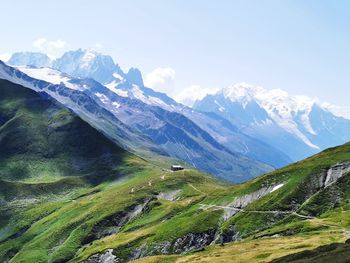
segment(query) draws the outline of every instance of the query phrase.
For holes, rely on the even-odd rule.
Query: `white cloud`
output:
[[[206,95],[213,94],[214,94],[220,89],[218,88],[204,88],[198,85],[193,85],[183,90],[176,95],[174,97],[175,100],[179,102],[188,106],[192,107],[195,102],[195,101],[203,99]]]
[[[39,38],[33,42],[33,46],[41,50],[52,49],[61,49],[65,47],[66,46],[66,42],[62,40],[58,39],[60,40],[51,41],[45,38]]]
[[[65,41],[59,39],[57,40],[49,40],[45,38],[42,37],[35,40],[32,45],[39,50],[47,54],[51,57],[54,57],[59,54],[61,50],[65,48],[67,44]]]
[[[2,62],[6,62],[11,58],[11,54],[9,53],[3,53],[5,54],[0,54],[0,60],[4,61]]]
[[[103,44],[98,42],[96,43],[95,43],[94,47],[95,45],[95,48],[101,49],[103,46]]]
[[[151,88],[157,91],[163,92],[169,95],[170,95],[174,94],[175,90],[174,89],[174,84],[175,74],[176,76],[175,70],[169,67],[162,67],[164,68],[159,67],[154,70],[148,74],[146,76],[144,82],[146,86]]]

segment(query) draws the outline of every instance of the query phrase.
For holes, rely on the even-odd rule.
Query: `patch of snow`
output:
[[[18,66],[17,69],[29,76],[36,79],[43,80],[50,83],[57,85],[58,85],[62,84],[71,89],[76,90],[82,90],[85,88],[78,86],[80,85],[75,85],[70,82],[71,79],[68,76],[61,72],[50,68],[32,68],[24,66]]]
[[[123,89],[118,89],[117,86],[118,83],[115,81],[114,81],[104,86],[106,87],[113,92],[122,97],[128,97],[128,91],[122,90]]]
[[[95,52],[91,50],[87,50],[84,54],[81,61],[81,63],[82,61],[81,68],[88,69],[90,67],[90,63],[95,59],[96,55],[96,53]]]
[[[101,93],[95,93],[96,96],[100,99],[102,103],[106,104],[110,102],[109,98],[105,95]]]
[[[114,108],[120,108],[121,105],[117,102],[113,102],[112,105],[116,107]]]
[[[113,73],[113,77],[119,79],[119,80],[123,80],[124,79],[121,75],[117,73]]]
[[[279,184],[275,186],[271,189],[270,193],[271,193],[279,189],[285,185],[283,184]]]
[[[268,113],[269,118],[275,122],[279,126],[288,132],[294,135],[304,142],[308,146],[315,149],[319,149],[319,147],[311,142],[307,137],[299,128],[297,121],[298,120],[307,132],[315,136],[316,134],[309,120],[309,115],[315,103],[318,103],[318,100],[309,98],[305,96],[291,96],[285,91],[278,89],[268,90],[258,86],[254,86],[246,83],[239,83],[224,89],[218,93],[221,94],[226,98],[233,102],[237,102],[241,104],[244,109],[251,100],[255,102]]]
[[[133,85],[132,92],[133,96],[137,99],[138,99],[144,102],[148,101],[141,89],[136,85]]]
[[[192,107],[196,101],[202,100],[205,96],[214,94],[219,91],[218,90],[217,88],[208,88],[202,87],[198,85],[193,85],[181,91],[174,96],[174,98],[177,102],[181,103],[190,107]]]
[[[215,101],[214,101],[217,106],[219,106],[219,111],[224,112],[225,110],[225,108],[218,103],[216,99]]]
[[[158,98],[157,97],[149,96],[148,99],[149,104],[151,105],[155,105],[160,106],[164,108],[169,109],[169,107],[165,102]],[[170,110],[173,110],[174,107],[170,107]]]

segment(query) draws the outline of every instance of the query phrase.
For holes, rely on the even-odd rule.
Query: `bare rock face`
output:
[[[129,221],[137,216],[143,212],[146,207],[152,199],[147,199],[141,204],[139,204],[128,207],[125,211],[121,211],[109,216],[96,224],[91,231],[86,237],[83,242],[83,244],[87,244],[93,241],[104,237],[110,235],[118,233],[122,226],[123,226]]]
[[[241,238],[240,234],[233,225],[231,225],[228,230],[220,235],[220,243],[227,243],[229,242],[241,240]]]
[[[210,231],[206,233],[198,233],[196,234],[192,233],[188,234],[183,237],[177,239],[174,244],[173,246],[173,250],[175,253],[179,253],[186,252],[192,250],[201,248],[208,245],[214,240],[215,236],[215,231]]]
[[[129,260],[134,260],[144,257],[145,250],[146,248],[146,244],[144,244],[139,247],[138,247],[132,251],[131,251]]]
[[[157,196],[158,199],[161,199],[170,201],[174,201],[178,195],[181,191],[182,190],[173,190],[175,191],[165,192],[159,193]]]
[[[85,263],[115,263],[119,262],[119,261],[115,255],[113,253],[113,249],[108,249],[103,253],[95,254],[91,256],[91,257],[84,261],[82,262]]]
[[[324,187],[327,187],[334,183],[340,178],[346,174],[350,172],[350,163],[341,163],[343,164],[339,164],[335,165],[328,169],[326,178],[324,183]]]
[[[212,230],[207,232],[199,233],[189,233],[184,236],[172,241],[167,241],[151,245],[143,244],[132,251],[127,259],[122,259],[125,261],[129,261],[134,260],[148,256],[156,255],[169,254],[174,254],[172,253],[178,254],[189,251],[199,249],[211,244],[214,240],[216,230]]]
[[[282,184],[278,184],[280,185],[273,185],[266,187],[264,187],[256,191],[246,195],[239,197],[238,197],[228,206],[238,208],[243,208],[247,206],[249,204],[253,202],[278,189],[284,185]]]

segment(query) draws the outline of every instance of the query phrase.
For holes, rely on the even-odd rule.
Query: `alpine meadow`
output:
[[[0,48],[0,263],[182,263],[189,262],[257,263],[350,263],[350,160],[349,51],[350,4],[345,1],[234,0],[210,1],[191,0],[71,1],[38,1],[3,0],[0,21],[4,26]]]

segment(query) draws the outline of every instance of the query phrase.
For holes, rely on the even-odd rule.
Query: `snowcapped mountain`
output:
[[[239,129],[253,137],[264,141],[286,153],[294,160],[302,159],[323,149],[333,146],[338,145],[350,140],[350,120],[335,115],[320,103],[316,100],[303,96],[291,96],[286,92],[282,90],[267,90],[261,87],[256,87],[245,83],[241,83],[223,89],[212,95],[208,95],[201,100],[196,102],[193,107],[198,110],[208,112],[213,112],[227,119],[238,127]]]
[[[75,51],[70,51],[63,54],[63,56],[57,59],[53,63],[53,68],[70,75],[75,77],[82,78],[92,78],[99,82],[103,84],[110,82],[116,78],[112,74],[123,74],[119,66],[114,63],[113,59],[109,56],[103,55],[99,53],[92,50],[84,50],[80,49]]]
[[[209,147],[197,136],[202,132],[208,135],[212,140],[221,145],[225,145],[225,149],[231,152],[268,165],[278,168],[288,164],[292,161],[290,157],[277,148],[272,146],[261,138],[253,137],[239,129],[228,120],[217,114],[194,110],[177,102],[163,93],[157,92],[144,86],[141,72],[137,68],[132,68],[125,74],[111,57],[99,53],[91,50],[78,50],[68,52],[53,62],[51,67],[56,70],[44,68],[19,67],[20,70],[37,79],[44,80],[53,84],[62,84],[72,89],[77,88],[64,78],[80,79],[89,78],[96,80],[103,84],[103,88],[99,87],[97,92],[91,92],[92,89],[80,88],[83,93],[87,94],[118,119],[131,128],[151,138],[152,141],[158,145],[162,144],[168,154],[187,161],[198,167],[203,166],[205,162],[203,159],[198,160],[192,156],[194,151],[192,146],[187,145],[186,151],[168,143],[175,134],[169,135],[170,129],[159,130],[170,122],[169,112],[174,116],[181,116],[181,118],[174,118],[171,125],[179,128],[178,133],[184,135],[179,137],[175,140],[180,140],[186,137],[181,131],[185,130],[193,132],[194,124],[201,132],[189,138],[195,138],[202,148]],[[167,138],[160,142],[158,131]],[[218,168],[220,172],[229,170],[229,165],[224,168]],[[204,170],[209,171],[208,162]],[[181,122],[185,123],[189,126],[182,126]],[[140,102],[142,102],[138,107],[134,106]],[[240,169],[235,169],[238,174]]]
[[[185,116],[176,112],[168,111],[160,107],[147,104],[140,100],[122,96],[92,79],[77,79],[54,69],[44,68],[18,67],[17,69],[1,64],[0,71],[0,77],[32,89],[49,95],[72,110],[93,126],[103,132],[119,144],[126,148],[144,156],[149,152],[171,156],[183,160],[196,167],[231,181],[244,181],[272,169],[270,166],[249,158],[237,152],[233,152],[219,143],[209,134]]]
[[[159,107],[167,111],[176,112],[185,116],[192,121],[202,129],[208,133],[217,141],[226,145],[231,151],[239,153],[259,161],[266,163],[275,167],[281,167],[291,162],[291,160],[287,155],[267,144],[241,133],[231,125],[231,126],[224,125],[225,121],[220,120],[217,116],[210,114],[195,111],[190,108],[178,103],[164,93],[158,92],[144,86],[141,72],[136,68],[132,68],[125,74],[117,65],[117,70],[111,76],[112,80],[108,83],[102,83],[111,91],[122,97],[126,97],[132,99],[139,100],[148,105]],[[73,61],[67,61],[68,64],[80,64],[81,60],[75,61],[74,58],[89,57],[93,57],[89,53],[94,53],[94,57],[98,57],[107,56],[88,50],[80,50],[68,52],[62,57],[70,57]],[[80,77],[82,76],[72,71],[68,71],[63,68],[56,68],[75,77]],[[93,70],[92,72],[87,71],[85,76],[96,80]],[[109,60],[113,60],[109,56]]]
[[[11,67],[0,61],[0,78],[33,90],[41,94],[45,97],[51,97],[73,111],[92,126],[98,129],[119,145],[128,150],[141,154],[146,154],[149,152],[153,152],[161,154],[166,154],[157,145],[153,144],[151,140],[124,124],[112,114],[101,106],[83,91],[88,87],[99,83],[91,79],[85,80],[75,80],[70,78],[65,74],[55,70],[42,68],[41,69],[33,68],[27,68],[23,66],[19,67],[22,71],[15,68]],[[28,76],[31,75],[36,77]]]
[[[111,57],[89,50],[80,50],[67,52],[60,58],[53,62],[53,67],[75,78],[80,78],[84,77],[91,78],[96,80],[96,68],[90,65],[97,65],[102,71],[109,72],[107,77],[100,81],[104,84],[108,91],[99,94],[99,100],[104,101],[106,96],[108,97],[111,92],[125,98],[142,101],[145,105],[145,109],[149,106],[158,107],[171,112],[180,114],[186,117],[207,133],[220,144],[224,144],[229,150],[260,162],[266,163],[276,168],[281,167],[291,162],[291,160],[287,155],[268,144],[242,133],[230,123],[216,115],[196,111],[177,102],[163,93],[157,92],[144,86],[141,72],[136,68],[132,68],[125,74],[116,63],[114,67],[110,61],[107,69],[102,70],[103,66],[99,65],[98,60],[114,61]],[[33,78],[44,79],[52,83],[58,83],[53,80],[47,79],[50,75],[47,69],[30,70]],[[108,108],[116,117],[122,119],[123,115],[112,108]],[[133,119],[140,120],[140,112],[132,111],[136,118],[126,118],[131,121]],[[85,67],[84,74],[80,70],[88,61],[90,66]],[[143,121],[142,125],[138,124],[138,130],[145,126]],[[186,153],[187,160],[189,158]],[[152,134],[149,136],[156,136]]]
[[[10,65],[17,66],[24,66],[24,65],[28,66],[28,65],[36,67],[48,67],[52,66],[52,62],[50,58],[45,54],[40,53],[36,52],[17,52],[12,55],[10,59],[7,63]]]

